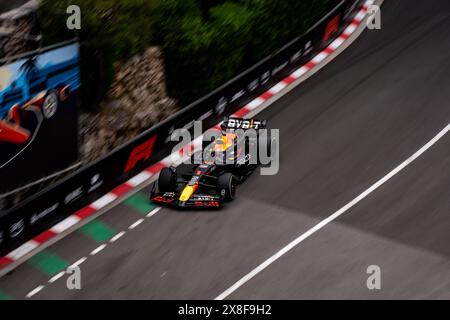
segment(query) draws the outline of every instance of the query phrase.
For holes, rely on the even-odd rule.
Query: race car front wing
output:
[[[166,192],[158,194],[152,191],[150,198],[152,202],[164,205],[180,208],[220,208],[222,205],[222,200],[220,196],[213,195],[199,194],[193,195],[189,200],[185,201],[180,201],[180,194],[176,192]]]

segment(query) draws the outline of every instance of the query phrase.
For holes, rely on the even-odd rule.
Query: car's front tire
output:
[[[230,173],[225,173],[219,177],[217,184],[217,189],[221,197],[226,201],[231,201],[235,198],[236,188],[236,182],[233,175]]]
[[[177,178],[176,170],[173,168],[163,168],[160,173],[158,181],[158,187],[160,192],[171,192],[175,191],[176,188]]]

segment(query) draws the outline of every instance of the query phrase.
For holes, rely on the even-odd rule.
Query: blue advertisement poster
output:
[[[77,136],[77,115],[78,93],[80,86],[79,47],[77,43],[71,43],[60,47],[45,49],[31,53],[12,62],[0,66],[0,192],[7,191],[63,168],[76,160],[78,155]]]

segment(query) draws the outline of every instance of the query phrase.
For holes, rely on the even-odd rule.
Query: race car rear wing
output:
[[[267,125],[267,121],[265,120],[263,121],[255,119],[233,118],[225,118],[221,125],[221,129],[223,130],[232,129],[237,129],[246,130],[253,129],[257,130],[261,129],[265,129]]]

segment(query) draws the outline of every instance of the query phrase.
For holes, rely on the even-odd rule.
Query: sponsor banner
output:
[[[61,46],[48,48],[36,51],[7,62],[0,62],[0,193],[6,192],[66,167],[77,160],[77,114],[78,90],[80,86],[79,67],[79,48],[77,43],[67,43]]]
[[[86,166],[50,187],[23,202],[18,206],[0,214],[0,232],[3,232],[3,241],[0,245],[0,255],[6,253],[99,198],[116,187],[170,154],[176,143],[169,140],[174,129],[185,128],[193,132],[194,121],[203,121],[203,128],[212,127],[223,119],[265,92],[275,84],[289,75],[296,69],[306,63],[317,53],[324,49],[349,23],[362,3],[362,0],[344,0],[332,11],[305,34],[290,43],[280,50],[210,94],[180,111],[158,125],[150,129],[131,141],[117,149],[110,154]]]

